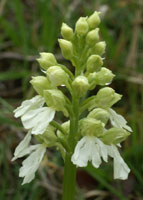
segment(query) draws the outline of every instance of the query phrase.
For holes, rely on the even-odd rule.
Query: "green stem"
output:
[[[74,200],[75,198],[75,193],[76,175],[76,166],[72,163],[71,158],[72,155],[76,144],[76,140],[75,138],[78,131],[78,127],[79,113],[79,100],[75,95],[73,92],[72,99],[72,111],[73,111],[70,116],[70,132],[68,140],[71,151],[70,153],[66,153],[65,163],[64,174],[63,192],[63,195],[62,200]]]
[[[75,198],[75,190],[76,174],[76,167],[71,161],[71,155],[67,153],[66,156],[65,161],[64,176],[63,191],[63,193],[62,200],[74,200]]]

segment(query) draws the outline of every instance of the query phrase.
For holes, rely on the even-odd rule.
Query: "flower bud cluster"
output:
[[[114,75],[111,70],[104,67],[102,55],[105,53],[106,43],[100,40],[99,34],[101,30],[97,27],[100,23],[100,13],[96,11],[89,17],[80,17],[75,24],[75,30],[63,22],[61,29],[61,34],[64,39],[58,39],[59,44],[63,57],[69,60],[75,68],[75,72],[74,74],[65,66],[57,61],[55,57],[52,53],[40,53],[40,57],[37,60],[45,75],[32,77],[31,83],[38,95],[30,100],[24,101],[21,106],[15,110],[15,117],[21,117],[21,120],[25,128],[28,129],[28,133],[24,139],[16,149],[14,159],[30,154],[30,156],[24,161],[24,165],[21,169],[20,176],[24,177],[24,183],[28,183],[33,179],[43,157],[47,147],[56,146],[64,158],[67,151],[72,156],[72,162],[76,165],[82,167],[87,166],[88,161],[91,161],[96,168],[101,164],[101,156],[107,163],[107,156],[110,156],[115,159],[114,162],[118,164],[117,157],[119,157],[119,164],[124,166],[125,173],[120,177],[118,173],[115,173],[115,178],[126,179],[129,170],[120,157],[116,145],[123,141],[129,136],[131,129],[124,118],[111,109],[114,104],[121,99],[122,95],[118,94],[111,88],[106,86],[112,82]],[[61,111],[68,120],[61,125],[54,120],[56,110],[57,112]],[[96,85],[105,86],[98,91],[96,95],[88,98],[88,92],[96,87]],[[29,145],[32,133],[36,138],[39,141],[40,145]],[[27,169],[33,160],[35,160],[32,170],[27,170],[27,174],[24,169]],[[84,151],[85,155],[81,155]]]

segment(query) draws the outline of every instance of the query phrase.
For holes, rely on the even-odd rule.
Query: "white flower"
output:
[[[103,144],[100,140],[93,136],[84,136],[77,144],[75,148],[74,154],[73,154],[72,158],[72,162],[76,165],[80,167],[84,167],[87,166],[89,160],[90,161],[91,161],[94,167],[98,168],[100,165],[102,161],[101,160],[101,156],[107,163],[107,151]]]
[[[46,130],[49,124],[53,119],[56,111],[49,107],[42,107],[44,104],[44,98],[38,95],[37,96],[29,100],[24,101],[21,106],[17,108],[14,112],[15,113],[15,117],[17,117],[21,116],[21,118],[23,125],[25,129],[31,129],[31,134],[35,134],[35,135],[39,134],[43,134]]]
[[[32,98],[33,99],[23,101],[21,105],[22,106],[20,106],[16,109],[14,111],[15,115],[13,115],[17,118],[22,116],[27,112],[30,110],[31,110],[42,107],[44,104],[45,103],[44,98],[39,95],[36,96]]]
[[[12,161],[17,160],[15,159],[20,158],[28,154],[29,154],[36,149],[38,145],[31,145],[29,146],[31,138],[31,133],[30,130],[24,138],[19,144],[16,148],[14,154],[14,158],[13,156]]]
[[[121,128],[123,128],[131,132],[132,132],[132,130],[127,124],[127,122],[124,118],[124,117],[118,114],[112,109],[110,109],[112,108],[108,109],[110,115],[110,119],[111,123],[114,127]]]
[[[29,157],[28,157],[23,161],[22,165],[23,165],[20,169],[19,177],[24,177],[23,183],[22,184],[28,183],[32,181],[33,180],[35,176],[35,172],[37,171],[42,160],[46,151],[46,148],[41,144],[37,145],[36,146],[36,150],[29,155]]]
[[[110,155],[114,160],[114,179],[119,179],[124,180],[128,178],[128,173],[129,175],[130,170],[129,168],[120,155],[120,154],[116,146],[114,145],[110,145],[112,146],[107,145],[109,157]]]
[[[109,155],[111,157],[114,159],[114,178],[117,179],[123,179],[121,180],[127,179],[130,170],[126,164],[123,160],[118,151],[117,147],[114,145],[106,145],[99,139],[94,136],[84,136],[77,144],[75,148],[74,154],[72,156],[72,162],[79,167],[85,167],[88,165],[88,161],[91,161],[92,165],[96,168],[98,168],[102,162],[101,157],[106,163]]]

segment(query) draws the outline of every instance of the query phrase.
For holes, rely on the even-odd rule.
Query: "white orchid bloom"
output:
[[[20,169],[19,177],[24,177],[23,183],[22,184],[28,183],[32,181],[35,178],[35,174],[38,169],[43,158],[46,151],[46,147],[45,147],[41,144],[37,145],[36,146],[35,151],[30,154],[23,162],[22,165],[23,165]]]
[[[72,158],[72,162],[76,165],[80,167],[84,167],[87,166],[89,160],[90,161],[91,161],[94,167],[98,168],[102,162],[101,158],[102,156],[103,160],[107,162],[107,151],[103,144],[100,140],[93,136],[84,136],[77,144],[75,148],[74,154],[73,154]]]
[[[55,114],[55,110],[49,107],[43,107],[44,103],[45,103],[44,98],[38,95],[33,98],[29,100],[24,101],[21,106],[14,110],[15,116],[16,117],[21,117],[22,122],[25,129],[31,129],[31,134],[36,134],[34,135],[42,134],[45,132],[49,124],[53,119]]]
[[[31,136],[31,132],[30,130],[24,138],[19,144],[16,148],[14,154],[14,158],[13,156],[12,161],[14,161],[18,158],[20,158],[28,154],[29,154],[37,148],[37,145],[30,145]]]
[[[127,122],[124,118],[124,117],[116,113],[113,109],[109,108],[108,111],[110,115],[110,119],[111,123],[114,127],[121,128],[123,128],[129,131],[130,132],[132,132],[132,130],[127,124]]]
[[[114,178],[117,179],[123,179],[121,180],[127,179],[130,170],[126,164],[123,160],[118,151],[117,147],[114,145],[106,145],[99,139],[94,136],[84,136],[77,144],[75,148],[74,154],[72,156],[72,162],[79,167],[85,167],[88,165],[88,161],[91,161],[92,165],[96,168],[98,168],[102,162],[101,157],[106,163],[109,155],[111,157],[114,159]]]
[[[108,153],[108,155],[114,159],[114,179],[119,179],[124,180],[128,178],[128,173],[129,175],[130,170],[126,163],[124,161],[122,157],[121,157],[119,152],[116,146],[114,145],[107,145]]]

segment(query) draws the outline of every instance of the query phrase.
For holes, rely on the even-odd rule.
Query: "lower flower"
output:
[[[98,168],[102,162],[101,157],[106,163],[108,159],[108,156],[112,157],[114,160],[114,178],[117,179],[123,179],[121,180],[127,179],[130,170],[120,155],[120,154],[116,146],[114,145],[105,145],[101,140],[94,136],[84,136],[77,144],[75,148],[74,155],[73,153],[72,160],[73,164],[77,165],[79,167],[85,167],[88,165],[88,161],[91,161],[92,165],[96,168]]]

